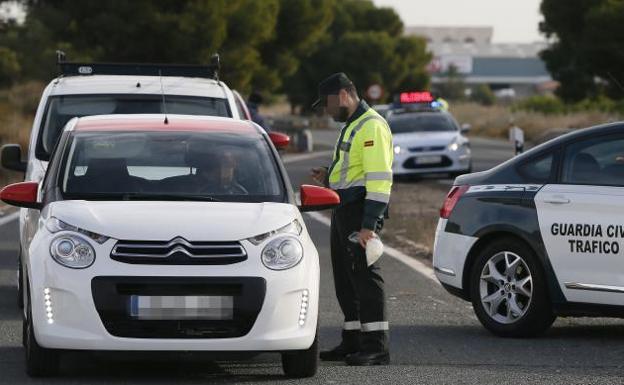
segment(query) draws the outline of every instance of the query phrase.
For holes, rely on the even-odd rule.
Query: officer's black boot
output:
[[[348,365],[357,366],[386,365],[390,363],[390,356],[388,350],[388,345],[387,341],[388,335],[387,331],[363,332],[362,335],[362,350],[356,353],[348,355],[345,360]]]
[[[350,331],[342,330],[342,342],[337,346],[330,350],[320,352],[320,359],[323,361],[344,361],[346,357],[350,354],[357,353],[360,349],[360,330],[348,330]]]

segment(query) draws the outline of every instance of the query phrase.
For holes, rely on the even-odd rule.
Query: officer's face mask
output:
[[[349,116],[349,111],[347,107],[340,105],[340,95],[327,95],[327,99],[326,110],[329,115],[337,122],[346,122]]]

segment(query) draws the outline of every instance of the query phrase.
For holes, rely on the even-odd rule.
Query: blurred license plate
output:
[[[441,163],[442,161],[442,157],[440,156],[424,156],[422,157],[417,157],[416,160],[416,164],[422,165],[427,164],[434,164]]]
[[[142,320],[233,320],[233,296],[144,296],[132,295],[130,298],[130,313],[131,317]]]

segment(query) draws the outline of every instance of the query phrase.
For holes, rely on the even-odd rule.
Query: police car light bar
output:
[[[399,98],[401,104],[418,103],[429,103],[434,101],[433,95],[428,91],[423,91],[419,92],[404,92],[400,93]]]
[[[65,54],[59,51],[57,54],[57,64],[62,76],[108,75],[131,75],[154,76],[168,76],[191,77],[215,79],[218,80],[218,72],[220,68],[220,61],[218,53],[212,56],[210,65],[163,64],[141,63],[89,63],[69,62],[65,61]]]

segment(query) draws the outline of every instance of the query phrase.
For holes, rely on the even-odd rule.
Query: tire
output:
[[[529,337],[541,334],[551,326],[556,317],[553,312],[547,289],[546,280],[540,264],[533,251],[523,242],[513,238],[501,238],[486,245],[479,253],[472,267],[470,277],[470,292],[473,308],[479,320],[485,328],[494,334],[503,337]]]
[[[318,333],[317,331],[313,344],[306,350],[287,352],[282,353],[282,365],[285,375],[290,378],[306,378],[314,376],[318,370],[319,354]]]
[[[32,309],[30,295],[27,296],[27,310],[25,313],[26,317],[23,320],[23,327],[25,351],[26,372],[31,377],[49,377],[58,375],[59,371],[60,356],[60,352],[56,350],[43,348],[37,343],[34,331],[34,326],[32,320]]]

